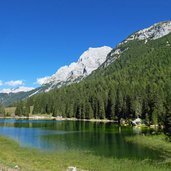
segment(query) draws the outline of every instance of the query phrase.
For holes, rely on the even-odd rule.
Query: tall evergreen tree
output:
[[[171,106],[168,106],[166,112],[164,123],[164,131],[167,136],[168,136],[170,142],[171,140]]]
[[[105,110],[103,98],[100,96],[98,96],[98,114],[100,119],[104,119],[105,117]]]
[[[15,112],[15,115],[21,116],[24,115],[24,107],[23,103],[25,102],[21,101],[17,104]]]
[[[114,90],[110,89],[108,95],[107,111],[107,118],[110,119],[110,120],[115,118],[115,97]]]
[[[5,114],[5,109],[3,105],[1,103],[0,105],[0,114]]]

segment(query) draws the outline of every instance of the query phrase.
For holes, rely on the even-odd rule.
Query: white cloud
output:
[[[42,85],[48,83],[48,79],[51,77],[47,76],[46,77],[40,78],[38,78],[36,83]]]
[[[9,86],[19,86],[24,84],[25,83],[21,80],[14,80],[16,81],[12,80],[5,83],[5,84]]]
[[[4,85],[3,84],[3,83],[0,79],[0,86]]]

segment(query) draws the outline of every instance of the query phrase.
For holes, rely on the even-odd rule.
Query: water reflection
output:
[[[19,142],[21,146],[24,146],[36,148],[43,150],[54,151],[81,150],[90,151],[97,155],[104,156],[111,156],[119,158],[136,158],[143,159],[147,158],[154,159],[158,159],[160,155],[158,152],[145,148],[141,146],[125,142],[125,136],[133,136],[136,132],[130,127],[119,127],[111,123],[92,123],[88,122],[72,121],[58,121],[22,120],[0,120],[0,134],[6,136],[10,137],[14,139]]]

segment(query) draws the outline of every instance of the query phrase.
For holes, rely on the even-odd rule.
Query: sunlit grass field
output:
[[[28,171],[66,171],[69,166],[76,166],[79,170],[98,171],[170,171],[171,166],[169,162],[163,161],[165,162],[157,162],[148,160],[148,159],[140,161],[141,160],[131,160],[127,158],[120,159],[108,157],[102,157],[94,155],[89,152],[85,151],[79,151],[57,152],[43,152],[38,150],[20,147],[18,143],[8,138],[0,137],[0,167],[4,165],[4,168],[11,168],[15,169],[16,165],[19,169],[17,170]],[[134,143],[140,143],[140,141],[143,146],[145,144],[141,142],[146,142],[145,146],[146,145],[151,146],[156,149],[160,146],[164,152],[170,152],[170,148],[171,144],[166,143],[163,139],[155,137],[151,139],[150,137],[142,137],[138,136],[137,138],[132,137],[133,139],[128,138],[128,142],[135,141]],[[156,143],[158,145],[152,145]],[[144,141],[141,140],[144,139]]]

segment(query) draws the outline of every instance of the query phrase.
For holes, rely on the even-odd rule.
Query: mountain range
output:
[[[116,60],[119,58],[130,49],[131,43],[131,42],[140,41],[144,43],[145,45],[149,43],[148,42],[159,39],[167,35],[171,32],[171,21],[166,21],[164,22],[160,22],[142,30],[136,32],[129,36],[124,41],[120,43],[113,49],[110,47],[106,46],[95,48],[90,48],[81,55],[77,62],[72,63],[68,66],[64,66],[59,69],[56,73],[49,77],[47,77],[40,79],[42,86],[32,90],[25,90],[20,87],[18,89],[12,90],[6,93],[2,92],[0,92],[0,100],[3,104],[8,105],[9,105],[18,100],[24,99],[43,92],[48,92],[53,89],[58,88],[69,85],[73,83],[77,83],[84,79],[88,76],[93,74],[96,75],[99,71],[103,70],[109,66]],[[166,46],[171,47],[169,39],[166,43]],[[92,72],[96,70],[98,70],[96,72]]]
[[[81,55],[77,62],[73,62],[68,66],[64,66],[58,69],[56,73],[49,77],[45,77],[38,80],[41,85],[41,87],[35,88],[35,89],[22,87],[18,87],[14,89],[5,89],[0,91],[0,102],[1,102],[6,105],[9,105],[16,101],[21,100],[39,93],[45,92],[49,92],[51,90],[55,88],[60,88],[61,86],[65,86],[74,83],[79,82],[83,79],[87,77],[89,75],[95,70],[103,63],[104,63],[109,52],[111,52],[112,48],[107,46],[102,46],[104,47],[90,48]]]
[[[55,89],[45,93],[41,93],[31,97],[17,105],[17,110],[16,114],[21,115],[23,114],[23,110],[28,106],[33,106],[33,110],[32,114],[51,114],[54,116],[61,116],[69,118],[88,119],[105,119],[114,120],[120,123],[122,119],[127,120],[139,117],[147,122],[147,124],[164,124],[163,122],[170,111],[171,97],[171,37],[170,30],[171,26],[170,21],[166,22],[161,22],[150,27],[134,33],[122,42],[108,54],[105,62],[87,77],[78,83],[72,84]]]

